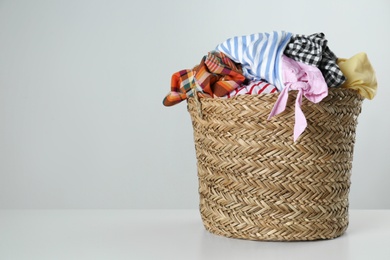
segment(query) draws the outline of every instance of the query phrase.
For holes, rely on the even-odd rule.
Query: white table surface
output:
[[[333,240],[305,242],[269,242],[251,241],[227,238],[214,235],[207,232],[204,228],[197,210],[0,210],[0,260],[36,260],[52,260],[73,259],[88,260],[111,259],[133,259],[137,260],[150,259],[188,260],[197,259],[242,259],[246,260],[257,259],[301,259],[353,260],[366,259],[373,260],[390,259],[390,210],[350,210],[350,224],[346,233],[342,236]]]

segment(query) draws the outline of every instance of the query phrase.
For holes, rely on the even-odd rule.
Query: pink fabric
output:
[[[284,88],[280,93],[268,118],[269,119],[278,114],[284,111],[287,103],[289,90],[297,90],[298,92],[295,104],[295,114],[294,137],[294,143],[305,129],[307,125],[306,119],[301,109],[302,99],[302,94],[309,100],[314,103],[318,103],[325,97],[328,95],[328,87],[321,72],[317,67],[305,64],[294,60],[282,54],[282,68]]]

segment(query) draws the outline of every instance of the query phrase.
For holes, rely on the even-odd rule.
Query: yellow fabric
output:
[[[344,84],[341,85],[341,87],[349,88],[357,90],[362,96],[371,100],[375,97],[377,90],[377,81],[376,77],[375,72],[368,58],[366,53],[358,53],[349,59],[341,58],[338,59],[337,62],[340,68],[344,75],[347,79]]]

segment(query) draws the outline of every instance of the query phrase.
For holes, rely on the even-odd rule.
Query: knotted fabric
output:
[[[303,132],[307,126],[307,122],[304,114],[301,108],[302,100],[302,96],[304,96],[313,103],[318,103],[325,97],[328,95],[328,87],[320,70],[316,67],[299,62],[293,60],[284,55],[282,55],[283,78],[285,86],[280,93],[268,118],[271,119],[272,117],[281,113],[285,110],[288,99],[288,94],[290,90],[296,90],[298,91],[295,103],[295,113],[294,136],[294,143]]]

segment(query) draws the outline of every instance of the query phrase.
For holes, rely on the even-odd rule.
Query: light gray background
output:
[[[22,208],[53,209],[88,208],[198,208],[196,165],[191,122],[184,103],[168,108],[162,106],[162,100],[169,90],[171,74],[199,63],[202,56],[229,37],[276,30],[307,34],[325,32],[330,48],[340,57],[350,57],[361,51],[366,52],[377,73],[379,88],[377,97],[373,101],[365,100],[358,125],[350,196],[351,208],[390,208],[389,192],[390,172],[388,153],[390,142],[390,123],[389,116],[390,92],[388,71],[390,56],[389,46],[390,2],[386,0],[358,1],[302,1],[235,1],[231,0],[209,1],[146,1],[94,1],[90,0],[68,1],[12,1],[0,0],[0,209]]]

